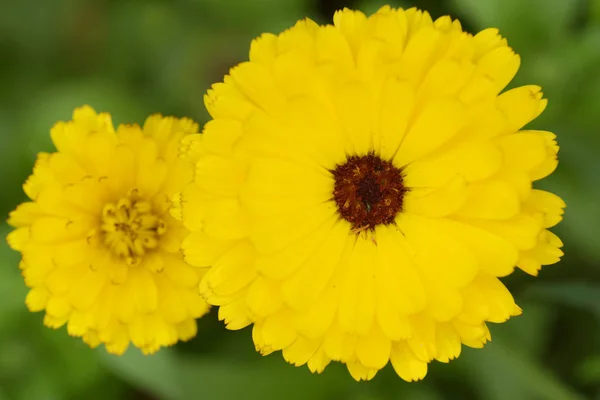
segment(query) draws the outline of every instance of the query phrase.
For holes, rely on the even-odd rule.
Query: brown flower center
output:
[[[403,183],[402,172],[389,161],[385,161],[372,154],[364,156],[350,156],[345,163],[337,166],[332,172],[335,181],[334,190],[334,200],[342,217],[352,224],[353,229],[359,231],[368,229],[373,230],[377,224],[393,224],[396,214],[402,210],[403,198],[407,190]]]

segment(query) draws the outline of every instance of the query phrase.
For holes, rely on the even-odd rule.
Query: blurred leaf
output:
[[[216,400],[224,400],[242,398],[256,399],[261,398],[284,398],[288,400],[321,399],[340,398],[340,389],[343,393],[354,383],[344,370],[328,367],[325,373],[318,375],[311,374],[306,366],[297,369],[274,356],[252,363],[239,363],[234,360],[212,359],[189,359],[182,362],[181,372],[184,378],[184,382],[187,398],[208,398]],[[369,396],[373,394],[357,388],[354,392],[354,396]]]
[[[157,353],[151,356],[145,356],[138,349],[130,347],[123,356],[115,356],[107,353],[103,347],[97,350],[100,361],[118,376],[132,385],[149,392],[162,400],[175,400],[193,398],[184,396],[185,391],[182,386],[185,379],[181,375],[181,370],[176,354],[170,349],[163,349]]]
[[[559,302],[571,306],[581,308],[590,312],[600,319],[600,285],[587,282],[574,282],[570,283],[541,283],[531,287],[526,293],[529,297]]]
[[[411,2],[404,0],[361,0],[354,8],[358,9],[365,13],[366,15],[370,15],[374,13],[382,7],[388,5],[394,8],[408,8],[412,5]]]
[[[554,0],[550,2],[543,0],[529,0],[525,2],[518,0],[452,0],[456,8],[474,19],[480,28],[497,26],[502,29],[512,29],[523,32],[527,29],[535,29],[544,30],[551,36],[562,34],[574,17],[578,7],[582,6],[582,0]],[[529,23],[529,27],[520,27],[516,25],[523,22]]]
[[[66,396],[66,394],[62,392],[61,387],[48,375],[40,373],[36,373],[29,377],[26,384],[19,387],[13,400],[63,400]]]
[[[238,30],[249,32],[254,35],[258,35],[263,32],[272,32],[277,33],[291,26],[298,20],[306,17],[307,12],[306,8],[307,2],[303,0],[259,0],[235,2],[235,6],[230,2],[219,0],[194,0],[189,3],[194,5],[199,12],[197,14],[203,16],[207,23],[212,24],[216,29],[234,27]]]
[[[576,371],[578,376],[581,383],[586,384],[600,384],[600,355],[595,355],[587,358],[581,362]]]
[[[525,296],[519,296],[518,302],[523,310],[523,316],[512,318],[508,323],[498,324],[491,324],[490,328],[494,339],[498,335],[511,343],[515,343],[521,349],[521,353],[524,357],[535,360],[539,358],[544,350],[548,339],[547,333],[554,318],[553,310],[545,304],[538,304],[534,302],[521,301],[520,298]]]
[[[24,147],[28,147],[32,156],[41,151],[51,151],[55,148],[51,143],[49,132],[52,126],[59,120],[69,120],[75,108],[87,104],[93,107],[99,112],[109,112],[113,117],[113,121],[116,125],[121,122],[143,122],[149,112],[145,110],[141,99],[132,98],[128,92],[114,83],[101,80],[82,80],[65,82],[49,88],[33,97],[23,116],[21,131],[25,134],[22,138]]]
[[[530,0],[526,1],[516,0],[452,0],[456,9],[461,15],[465,14],[473,19],[473,23],[480,29],[491,27],[498,27],[501,33],[518,52],[530,52],[545,48],[564,36],[567,29],[572,22],[577,10],[582,4],[581,0]]]
[[[600,25],[600,0],[590,0],[590,7],[589,14],[592,21]]]
[[[465,362],[469,367],[471,375],[482,398],[489,400],[504,400],[508,399],[519,400],[541,399],[548,400],[584,400],[583,396],[579,394],[562,382],[543,366],[521,354],[522,349],[507,345],[508,341],[500,335],[495,334],[491,343],[487,344],[483,350],[467,350],[462,357],[468,358]]]
[[[22,312],[27,311],[24,304],[25,296],[27,291],[19,270],[18,265],[20,257],[18,253],[9,248],[5,238],[11,229],[7,224],[0,224],[0,291],[3,295],[3,300],[0,304],[0,332],[6,325],[6,318],[15,312]]]

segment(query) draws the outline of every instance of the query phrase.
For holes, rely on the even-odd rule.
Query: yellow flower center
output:
[[[133,192],[128,196],[120,199],[115,203],[108,203],[103,207],[101,228],[104,242],[114,255],[132,265],[137,264],[146,253],[158,247],[160,237],[165,234],[166,230],[165,222],[153,212],[151,203],[141,199]]]

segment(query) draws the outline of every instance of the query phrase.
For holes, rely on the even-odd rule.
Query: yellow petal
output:
[[[353,378],[357,381],[367,381],[372,379],[376,374],[378,370],[373,368],[369,368],[363,365],[360,361],[356,360],[351,360],[346,363],[348,370]]]
[[[266,317],[278,311],[283,305],[280,287],[278,283],[270,279],[267,279],[258,275],[250,285],[246,294],[246,302],[250,310],[258,317]]]
[[[191,265],[198,267],[207,267],[215,263],[220,258],[222,254],[237,243],[236,241],[215,238],[203,232],[192,232],[183,240],[182,247],[185,261]]]
[[[27,225],[31,225],[35,219],[43,215],[43,212],[38,204],[34,202],[25,202],[18,205],[17,208],[9,213],[9,217],[7,223],[12,226],[17,227],[22,227]]]
[[[490,335],[489,331],[487,327],[484,323],[480,324],[473,325],[461,322],[461,321],[456,320],[452,323],[460,338],[462,343],[470,347],[477,348],[482,348],[485,343],[490,340]]]
[[[141,313],[149,313],[153,312],[157,309],[158,301],[158,294],[155,279],[151,273],[144,269],[139,269],[139,270],[131,273],[131,283],[134,297],[137,308]]]
[[[69,296],[72,303],[77,310],[85,311],[91,307],[97,301],[98,297],[106,285],[107,281],[107,275],[105,271],[94,271],[86,267],[82,275],[77,276],[76,285],[74,281],[70,281],[69,284],[71,284]]]
[[[520,57],[509,47],[505,46],[501,46],[485,54],[478,60],[476,73],[480,74],[489,78],[494,82],[495,94],[500,93],[513,78],[519,69],[520,63]]]
[[[411,317],[411,324],[413,328],[413,334],[411,338],[406,341],[409,347],[415,356],[421,360],[428,362],[434,358],[437,353],[436,342],[436,333],[435,329],[436,323],[429,317],[425,314],[420,314]]]
[[[196,336],[197,330],[197,324],[195,319],[189,319],[181,323],[176,325],[177,332],[179,339],[183,341],[187,341]]]
[[[218,119],[214,120],[210,120],[204,127],[202,138],[202,145],[204,149],[216,154],[224,156],[229,156],[233,155],[233,148],[242,135],[243,131],[242,125],[239,121],[222,119]]]
[[[284,102],[284,98],[276,84],[273,75],[268,68],[258,63],[244,62],[229,70],[232,81],[242,94],[251,101],[253,105],[269,114],[276,115],[281,112],[281,107]]]
[[[28,227],[21,227],[16,229],[15,229],[8,234],[6,238],[7,242],[11,249],[18,251],[23,251],[27,243],[30,239],[31,233],[31,229]]]
[[[461,209],[456,213],[462,216],[485,219],[507,219],[516,215],[520,210],[520,201],[517,193],[513,187],[505,182],[497,180],[483,182],[469,185],[467,198]]]
[[[107,173],[108,178],[107,183],[113,192],[114,193],[120,195],[135,186],[135,173],[136,169],[135,162],[135,156],[131,148],[125,145],[121,144],[115,147],[112,157],[111,164]]]
[[[262,336],[264,345],[268,347],[271,350],[280,350],[292,344],[298,337],[292,321],[290,313],[284,310],[284,311],[269,317],[264,320],[264,324],[262,328]]]
[[[543,213],[544,223],[544,227],[547,228],[554,226],[562,220],[563,210],[566,206],[565,202],[561,198],[554,194],[543,190],[533,189],[524,206],[529,210]]]
[[[374,321],[375,307],[375,277],[373,271],[373,262],[377,253],[375,245],[370,241],[358,238],[355,244],[350,259],[346,262],[349,264],[340,266],[345,272],[340,282],[340,286],[338,320],[343,330],[349,333],[364,334],[370,331]]]
[[[251,238],[256,247],[257,251],[261,254],[267,254],[277,252],[308,235],[312,235],[320,226],[338,218],[337,213],[337,208],[333,202],[329,202],[310,207],[308,207],[299,212],[293,214],[277,215],[262,218],[259,224],[254,224],[251,234]],[[295,228],[291,231],[288,229],[291,225]],[[285,235],[280,234],[281,231],[289,233]]]
[[[458,210],[466,200],[468,191],[466,182],[463,177],[457,175],[441,186],[431,189],[424,189],[420,188],[410,189],[403,198],[403,209],[407,212],[429,217],[441,217],[446,216]]]
[[[306,339],[302,337],[298,337],[291,345],[283,349],[282,354],[284,358],[287,362],[296,366],[300,366],[306,364],[318,350],[321,344],[321,340],[315,339]]]
[[[425,289],[416,270],[417,266],[413,259],[409,257],[405,249],[400,244],[403,240],[402,233],[390,226],[379,226],[376,231],[377,245],[377,258],[372,262],[376,262],[375,276],[378,287],[378,292],[382,292],[396,310],[404,315],[411,314],[420,311],[425,307],[426,301]]]
[[[207,297],[210,301],[211,297],[215,295],[226,296],[234,294],[248,285],[255,279],[256,273],[253,263],[255,252],[252,246],[245,242],[231,249],[218,259],[202,280],[200,284],[200,290],[203,296]]]
[[[504,322],[512,316],[521,315],[521,309],[516,305],[512,296],[508,290],[497,278],[484,274],[480,274],[476,279],[476,284],[485,296],[489,314],[488,315],[487,320],[491,322],[498,323]]]
[[[277,54],[277,36],[269,33],[266,33],[251,41],[249,57],[250,61],[260,63],[266,64],[270,64]]]
[[[481,229],[462,223],[444,219],[438,221],[439,226],[458,240],[474,253],[478,260],[480,269],[492,275],[497,277],[509,275],[513,270],[518,258],[518,252],[516,247],[504,239],[485,230]]]
[[[181,288],[191,288],[196,286],[199,281],[198,269],[188,265],[177,255],[169,255],[163,254],[164,261],[164,268],[163,273],[172,283]]]
[[[515,134],[502,136],[495,141],[503,153],[503,163],[510,168],[529,172],[542,163],[547,156],[546,142],[544,137],[532,132],[522,131]]]
[[[543,95],[539,86],[529,85],[512,89],[500,95],[497,99],[497,104],[499,109],[504,112],[508,119],[506,128],[508,132],[515,132],[539,116],[544,110],[547,104],[547,99],[542,99]]]
[[[236,196],[240,189],[241,183],[244,177],[243,172],[236,166],[232,160],[223,157],[215,156],[207,156],[201,158],[196,165],[196,169],[195,180],[200,188],[212,194],[221,196],[232,197]]]
[[[407,317],[391,304],[391,301],[387,295],[381,291],[377,293],[376,314],[377,321],[385,336],[394,341],[410,338],[411,333],[411,329],[409,321]]]
[[[346,8],[335,13],[333,19],[334,26],[341,32],[346,39],[352,50],[356,53],[358,46],[358,44],[362,36],[363,31],[366,27],[367,19],[364,13],[360,11],[350,10]]]
[[[324,351],[322,346],[311,358],[308,363],[309,370],[313,373],[322,373],[327,366],[331,360]]]
[[[242,296],[241,298],[230,303],[219,307],[218,316],[219,320],[224,322],[226,324],[226,328],[230,330],[239,330],[251,324],[250,312],[245,300]]]
[[[295,321],[295,325],[299,333],[305,337],[311,339],[315,339],[322,338],[331,326],[336,316],[336,312],[338,307],[338,303],[337,294],[332,287],[323,294],[321,298],[308,309],[296,315]]]
[[[343,127],[335,117],[336,113],[334,106],[329,99],[323,99],[316,88],[317,93],[313,95],[305,94],[298,95],[289,99],[283,116],[286,122],[286,127],[289,131],[288,138],[282,138],[282,145],[290,150],[304,154],[310,159],[316,161],[319,166],[328,169],[334,169],[336,164],[343,163],[346,155],[344,151],[344,143],[348,142],[344,136]],[[308,84],[304,81],[299,83],[304,90]],[[298,69],[297,64],[291,68]],[[291,145],[290,140],[295,140]]]
[[[79,238],[83,238],[90,231],[90,226],[86,221],[76,220],[70,220],[62,218],[52,217],[37,218],[31,227],[31,239],[38,242],[54,243],[65,242]]]
[[[222,118],[225,119],[244,120],[254,111],[255,106],[246,98],[233,85],[220,82],[212,85],[204,97],[204,102],[207,110],[212,117],[216,119]]]
[[[393,367],[398,376],[404,380],[409,382],[423,379],[427,373],[427,363],[418,359],[413,353],[406,343],[402,342],[394,342],[391,352],[390,359]]]
[[[435,219],[420,217],[410,214],[402,214],[397,219],[398,226],[413,250],[413,255],[419,271],[429,276],[434,277],[448,287],[463,287],[474,278],[478,270],[478,263],[473,253],[449,233],[444,231],[439,222]]]
[[[143,146],[140,151],[137,173],[136,186],[142,196],[149,198],[155,196],[164,183],[166,177],[168,173],[168,165],[164,159],[157,158],[158,149],[156,148],[157,144],[155,141],[151,141]]]
[[[398,150],[401,143],[405,136],[411,113],[413,108],[415,95],[413,87],[409,83],[400,81],[396,79],[390,79],[384,84],[381,96],[381,108],[379,112],[379,140],[375,142],[380,145],[376,148],[381,158],[385,160],[392,159]]]
[[[477,283],[476,279],[470,284],[461,290],[461,294],[464,301],[464,305],[462,311],[457,317],[458,320],[471,325],[477,325],[488,319],[489,313],[489,308],[486,299],[486,294],[481,289]]]
[[[293,162],[271,158],[261,158],[254,159],[247,178],[247,190],[254,195],[268,195],[277,198],[302,196],[300,197],[318,198],[322,201],[328,200],[331,196],[333,189],[334,182],[331,173],[322,169],[316,170]],[[277,207],[274,203],[273,207]]]
[[[343,132],[346,138],[344,142],[346,153],[361,156],[365,155],[373,150],[374,145],[372,135],[367,133],[372,131],[371,124],[374,112],[373,107],[373,103],[370,91],[364,85],[356,83],[344,85],[335,92],[336,107]]]
[[[158,311],[167,322],[176,324],[184,321],[188,316],[185,300],[177,288],[175,288],[165,279],[157,279],[156,282],[158,293],[159,302]]]
[[[70,314],[72,309],[71,304],[67,298],[63,296],[59,297],[55,296],[50,297],[46,306],[46,312],[55,318],[67,318]]]
[[[467,182],[472,182],[482,180],[492,175],[502,166],[502,153],[492,143],[480,141],[471,141],[461,143],[407,165],[404,171],[404,184],[410,188],[426,188],[439,186],[446,183],[456,175],[460,175]]]
[[[438,361],[446,363],[458,357],[461,352],[461,343],[460,338],[451,324],[447,323],[441,323],[436,325],[436,348],[437,352],[435,358]]]
[[[401,167],[421,158],[427,155],[444,144],[457,134],[464,124],[465,118],[465,112],[462,105],[457,100],[434,100],[424,106],[420,114],[415,117],[415,121],[409,129],[402,143],[398,152],[394,158],[394,164]]]
[[[248,234],[248,228],[247,217],[243,212],[240,204],[237,199],[226,199],[210,200],[206,213],[204,230],[207,234],[220,239],[238,239],[244,237]]]
[[[46,289],[42,288],[32,288],[27,294],[25,301],[27,307],[30,311],[35,312],[41,311],[45,308],[48,301],[50,297],[50,295]]]
[[[432,27],[426,26],[410,35],[403,53],[401,61],[398,68],[398,73],[401,78],[408,80],[417,87],[431,63],[433,56],[436,50],[436,45],[440,38],[440,33]]]
[[[325,223],[319,226],[313,233],[302,238],[286,246],[277,252],[266,254],[259,254],[256,259],[256,269],[262,274],[273,279],[280,280],[286,278],[304,264],[310,255],[314,253],[319,245],[321,245],[326,237],[330,234],[334,225],[342,223],[332,218]]]
[[[356,356],[359,362],[366,367],[378,370],[383,368],[389,360],[392,345],[390,339],[385,336],[378,326],[374,323],[372,330],[366,335],[359,338],[356,345]]]
[[[306,262],[291,276],[284,281],[281,286],[282,296],[287,305],[296,310],[304,310],[318,300],[321,295],[330,282],[342,259],[342,255],[348,244],[353,239],[349,234],[346,224],[340,223],[336,223],[330,233],[323,240],[319,248],[307,258]]]
[[[512,218],[504,220],[486,220],[466,218],[460,220],[483,229],[491,232],[503,238],[507,241],[513,243],[518,249],[522,250],[531,249],[536,245],[539,233],[542,228],[540,220],[529,215],[524,214],[520,214]]]

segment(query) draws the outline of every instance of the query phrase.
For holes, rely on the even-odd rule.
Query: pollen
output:
[[[103,207],[101,227],[104,244],[109,248],[113,255],[131,265],[138,264],[146,253],[157,248],[161,237],[166,233],[166,223],[153,212],[151,204],[138,197],[137,192],[133,191],[127,196],[120,199],[115,203],[108,203]]]

